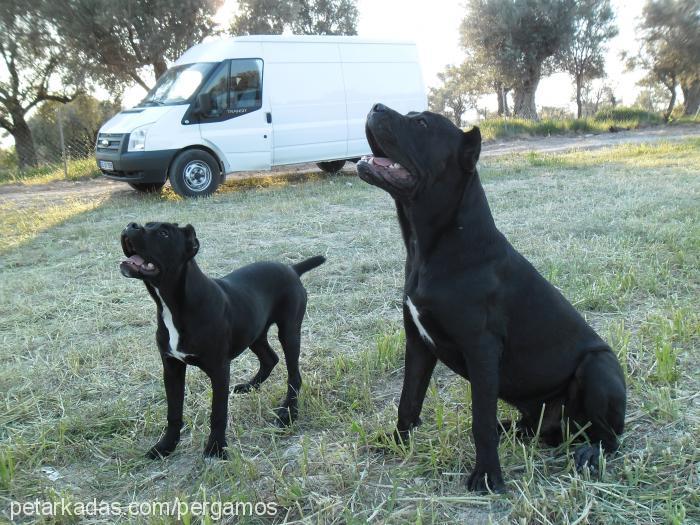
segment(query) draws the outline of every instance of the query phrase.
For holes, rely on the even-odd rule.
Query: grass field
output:
[[[95,177],[101,174],[100,170],[96,167],[95,157],[91,156],[86,158],[71,160],[67,162],[65,172],[63,164],[50,164],[44,165],[21,172],[15,169],[5,170],[0,169],[0,185],[7,184],[23,184],[27,185],[48,183],[57,180],[77,180]]]
[[[600,479],[574,472],[569,446],[554,449],[507,435],[501,440],[500,455],[509,491],[505,496],[478,496],[465,491],[466,476],[474,462],[469,385],[439,365],[429,391],[421,425],[407,448],[379,452],[377,446],[393,428],[403,372],[400,308],[404,253],[390,197],[350,176],[230,184],[208,201],[180,201],[170,192],[158,197],[132,194],[32,208],[3,205],[0,247],[0,510],[7,520],[12,501],[128,502],[225,500],[275,503],[274,522],[339,523],[700,523],[700,355],[700,140],[684,142],[552,155],[533,154],[484,160],[480,169],[497,224],[519,250],[570,299],[619,354],[627,376],[629,392],[626,430],[619,455],[606,459]],[[206,462],[200,457],[208,431],[210,387],[201,371],[189,369],[183,439],[172,458],[152,463],[142,455],[158,438],[165,422],[165,402],[154,336],[156,311],[142,284],[119,276],[119,232],[128,221],[168,220],[195,224],[201,244],[198,260],[203,270],[215,276],[257,259],[292,261],[321,253],[328,263],[304,276],[310,302],[303,330],[301,367],[304,381],[298,422],[285,432],[273,428],[271,410],[284,393],[285,367],[281,364],[258,393],[231,397],[228,434],[230,461]],[[250,351],[233,363],[232,384],[249,377],[257,366]],[[120,518],[140,523],[174,523],[173,517]],[[50,523],[77,523],[77,518],[63,515]],[[251,516],[239,522],[271,522],[270,518]],[[87,522],[115,523],[116,518],[102,516]],[[513,417],[512,410],[502,405],[500,417]],[[193,511],[182,523],[200,523]]]

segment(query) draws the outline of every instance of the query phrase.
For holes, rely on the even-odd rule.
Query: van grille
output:
[[[120,134],[100,133],[97,138],[96,149],[97,152],[117,152],[121,151],[121,147],[125,134]]]

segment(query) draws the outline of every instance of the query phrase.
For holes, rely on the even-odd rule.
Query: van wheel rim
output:
[[[184,168],[183,172],[185,185],[192,191],[198,192],[206,189],[210,185],[212,178],[212,172],[209,166],[206,162],[199,160],[192,160]]]

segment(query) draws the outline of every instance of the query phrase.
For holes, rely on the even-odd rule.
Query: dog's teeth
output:
[[[401,167],[402,166],[398,163],[395,163],[391,165],[390,168],[395,169],[400,169]]]
[[[374,157],[371,157],[368,162],[373,165],[374,163]]]

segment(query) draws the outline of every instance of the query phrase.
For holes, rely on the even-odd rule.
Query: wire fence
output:
[[[92,129],[76,119],[72,114],[59,110],[32,118],[27,129],[23,132],[15,133],[13,137],[15,141],[14,148],[4,149],[0,154],[0,181],[20,180],[44,175],[53,174],[55,178],[73,179],[86,176],[97,171],[94,154],[95,142],[98,129]]]

